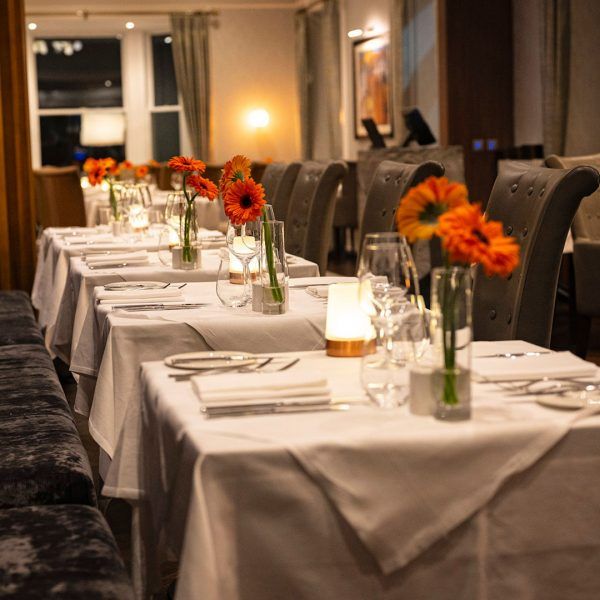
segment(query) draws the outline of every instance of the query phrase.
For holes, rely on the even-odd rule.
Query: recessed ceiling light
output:
[[[31,22],[28,24],[28,28],[31,32],[32,31],[36,30],[38,26],[37,25],[35,22]]]
[[[164,39],[164,43],[167,44],[171,44],[172,42],[172,37],[170,36],[166,36]]]
[[[348,32],[347,35],[350,38],[354,38],[359,37],[363,35],[363,30],[359,28],[358,29],[354,29]]]
[[[131,21],[127,21],[125,25],[126,29],[128,29],[130,30],[135,28],[135,23]]]

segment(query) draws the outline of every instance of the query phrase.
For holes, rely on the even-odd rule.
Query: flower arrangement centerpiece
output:
[[[181,247],[181,268],[195,268],[197,264],[197,249],[194,245],[197,234],[197,225],[195,209],[195,201],[197,197],[204,197],[211,201],[218,197],[218,190],[216,185],[208,179],[202,176],[206,168],[204,162],[193,157],[175,156],[168,161],[168,166],[174,171],[182,174],[182,190],[185,201],[185,207],[180,229]]]
[[[116,161],[111,157],[97,159],[89,157],[85,162],[83,166],[83,171],[87,174],[88,180],[91,186],[101,185],[103,181],[107,183],[109,187],[109,201],[112,213],[112,217],[115,222],[120,221],[121,217],[119,210],[114,187],[116,177],[120,171]]]
[[[421,240],[440,238],[444,263],[442,268],[434,269],[432,273],[432,336],[441,364],[436,395],[438,402],[436,414],[439,418],[465,418],[465,411],[461,412],[463,396],[470,394],[470,374],[465,366],[460,364],[459,356],[470,344],[470,293],[470,266],[479,264],[487,276],[508,277],[519,264],[519,246],[514,238],[505,236],[500,222],[487,220],[479,204],[469,204],[467,186],[444,178],[429,177],[422,183],[410,189],[400,201],[396,214],[396,223],[399,231],[411,243]]]
[[[219,184],[220,191],[223,198],[225,212],[230,222],[230,228],[238,231],[240,235],[235,237],[244,238],[248,224],[258,222],[261,226],[258,234],[262,236],[261,244],[264,250],[264,259],[266,263],[265,271],[269,280],[269,288],[275,302],[281,304],[285,301],[284,292],[278,278],[273,245],[273,231],[269,224],[264,188],[251,177],[251,161],[243,155],[236,155],[224,165]],[[248,284],[249,275],[247,263],[243,261],[244,269],[244,283]],[[231,249],[234,254],[236,249]]]

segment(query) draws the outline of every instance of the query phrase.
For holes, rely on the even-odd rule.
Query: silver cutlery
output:
[[[120,268],[128,266],[135,266],[130,263],[126,262],[122,262],[118,263],[114,263],[106,265],[95,266],[87,264],[88,269],[93,270],[103,269],[116,268]],[[147,266],[147,263],[141,263],[140,266]]]
[[[241,354],[237,355],[219,356],[220,355],[210,356],[187,357],[175,359],[170,362],[174,365],[184,364],[192,362],[198,362],[220,360],[220,359],[233,361],[246,360],[253,358],[253,356],[249,356],[245,354]]]
[[[546,354],[551,354],[551,351],[533,351],[529,352],[510,353],[512,352],[492,354],[479,356],[474,356],[474,359],[487,358],[508,358],[527,357],[531,357],[538,356]]]
[[[221,367],[217,367],[209,369],[188,371],[184,373],[177,373],[169,374],[169,377],[177,381],[186,381],[195,376],[214,374],[229,372],[240,373],[249,373],[258,371],[269,364],[273,359],[271,356],[263,361],[250,365],[241,367],[238,365],[226,365]]]
[[[278,414],[302,413],[332,411],[348,411],[352,406],[347,403],[334,403],[330,401],[321,402],[319,403],[307,403],[303,402],[293,403],[273,403],[269,405],[249,406],[230,408],[211,407],[205,406],[200,410],[208,419],[217,418],[249,416],[256,416]]]
[[[172,305],[166,304],[162,304],[118,305],[112,306],[112,310],[123,310],[127,312],[149,311],[178,310],[190,310],[210,305],[206,303],[185,303],[183,304],[178,304]]]

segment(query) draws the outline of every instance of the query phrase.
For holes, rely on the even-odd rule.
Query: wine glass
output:
[[[405,367],[408,362],[423,354],[428,346],[429,338],[424,303],[419,292],[418,279],[410,249],[404,237],[394,233],[383,233],[366,235],[358,268],[360,302],[363,310],[368,314],[377,333],[377,344],[376,353],[363,357],[362,370],[363,384],[368,394],[378,405],[386,408],[396,406],[405,400],[407,384]]]
[[[243,272],[244,295],[247,303],[251,298],[251,286],[250,263],[260,252],[261,227],[261,220],[256,220],[240,225],[236,225],[230,222],[229,223],[226,236],[227,244],[230,252],[234,256],[242,263]]]

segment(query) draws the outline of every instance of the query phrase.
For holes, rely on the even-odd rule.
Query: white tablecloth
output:
[[[161,362],[142,365],[143,384],[142,423],[126,423],[106,480],[104,494],[142,501],[145,548],[151,550],[162,536],[181,559],[177,593],[178,600],[202,597],[208,600],[303,598],[385,599],[526,598],[595,598],[600,590],[600,576],[593,558],[600,548],[600,446],[598,440],[600,418],[542,408],[529,399],[508,398],[494,384],[475,384],[473,420],[462,423],[443,423],[409,415],[405,409],[388,412],[359,406],[346,413],[320,413],[206,420],[199,413],[198,400],[188,382],[173,383]],[[327,359],[320,353],[310,353],[295,369],[327,373],[335,391],[359,390],[359,359]],[[399,559],[385,563],[386,554]]]
[[[75,408],[80,414],[89,415],[90,434],[111,458],[126,416],[134,421],[138,420],[140,395],[139,366],[144,361],[162,359],[171,354],[189,351],[210,350],[268,351],[273,352],[323,349],[326,313],[326,305],[322,300],[312,297],[303,289],[290,289],[290,309],[286,314],[268,316],[253,312],[249,306],[241,309],[232,309],[222,306],[216,296],[214,283],[190,283],[183,290],[186,302],[209,302],[210,306],[184,311],[160,311],[129,313],[111,309],[111,305],[94,305],[94,316],[89,329],[84,329],[72,356],[71,369],[79,378]],[[132,403],[133,409],[127,410]]]
[[[115,251],[142,250],[155,251],[158,245],[158,238],[151,235],[144,236],[126,235],[106,241],[106,233],[98,233],[93,229],[79,229],[78,231],[89,243],[65,243],[63,231],[48,227],[43,233],[38,243],[38,259],[32,293],[32,303],[38,311],[38,322],[45,331],[46,346],[53,357],[56,355],[53,347],[53,340],[56,326],[63,302],[72,301],[72,297],[76,292],[70,287],[69,280],[70,258],[81,254],[88,250],[98,251],[103,250]],[[68,363],[68,356],[59,355]],[[70,296],[69,300],[64,295]]]
[[[72,349],[77,347],[82,331],[93,331],[94,312],[91,300],[94,287],[120,281],[162,281],[166,283],[199,282],[216,281],[219,264],[218,249],[202,250],[202,268],[188,271],[172,269],[163,265],[160,261],[157,253],[150,253],[149,265],[90,270],[80,257],[71,257],[68,280],[64,288],[51,338],[48,342],[51,351],[70,365]],[[289,267],[290,277],[307,277],[318,276],[318,265],[298,257],[291,257]]]

